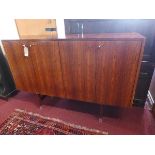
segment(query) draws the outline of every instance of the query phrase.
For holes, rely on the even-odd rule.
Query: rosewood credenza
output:
[[[61,38],[35,39],[32,36],[32,39],[14,40],[4,40],[2,41],[8,62],[14,78],[17,89],[42,95],[54,96],[64,98],[101,104],[127,107],[131,107],[132,105],[134,95],[143,52],[145,42],[145,38],[141,35],[137,33],[107,33],[103,34],[67,35]]]

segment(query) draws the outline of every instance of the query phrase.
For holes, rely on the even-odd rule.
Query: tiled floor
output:
[[[24,92],[20,92],[15,96],[11,98],[10,98],[8,102],[0,99],[0,123],[2,123],[14,110],[15,109],[23,109],[30,112],[38,113],[44,116],[52,117],[61,119],[67,122],[68,122],[84,126],[91,128],[99,129],[105,131],[106,131],[110,134],[155,134],[155,118],[149,110],[138,107],[128,108],[123,108],[105,107],[104,110],[103,122],[99,124],[99,117],[98,115],[99,111],[99,107],[98,105],[82,102],[68,100],[58,99],[59,98],[46,97],[41,103],[37,95]],[[41,109],[40,107],[40,103],[42,104]]]

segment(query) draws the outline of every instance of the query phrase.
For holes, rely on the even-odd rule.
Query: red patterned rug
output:
[[[17,109],[16,108],[15,112],[10,115],[6,121],[0,125],[0,134],[3,135],[106,135],[109,133],[102,131],[100,131],[95,129],[91,129],[77,125],[65,122],[61,120],[54,118],[45,117],[31,112],[27,112],[23,110]]]

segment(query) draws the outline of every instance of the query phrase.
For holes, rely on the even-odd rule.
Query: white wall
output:
[[[2,20],[1,18],[0,29],[0,40],[7,39],[19,39],[19,38],[16,26],[14,19],[9,18],[7,19],[8,18]]]
[[[0,45],[4,54],[5,54],[2,44],[1,40],[6,39],[19,39],[18,33],[16,27],[14,19],[8,18],[9,19],[5,18],[7,19],[1,19],[0,26]]]
[[[9,19],[10,18],[6,19],[8,18],[1,20],[0,27],[0,40],[7,39],[19,39],[19,37],[15,22],[15,20],[11,18]],[[57,19],[56,20],[58,35],[61,37],[63,37],[65,34],[64,19],[59,18]]]
[[[57,29],[58,37],[62,38],[61,37],[63,38],[65,35],[65,30],[64,19],[59,18],[57,19],[56,20]]]

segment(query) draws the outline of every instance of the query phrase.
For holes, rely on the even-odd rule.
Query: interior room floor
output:
[[[34,94],[28,93],[22,91],[13,97],[12,97],[7,101],[0,99],[0,124],[16,109],[22,109],[31,112],[38,113],[44,116],[58,118],[67,122],[79,125],[106,131],[111,135],[116,134],[155,134],[155,118],[149,110],[140,107],[124,108],[108,107],[104,107],[103,121],[101,124],[99,121],[99,106],[95,104],[91,104],[89,103],[70,100],[66,100],[57,98],[48,97],[44,98],[44,100],[40,102],[40,100],[38,96]]]

